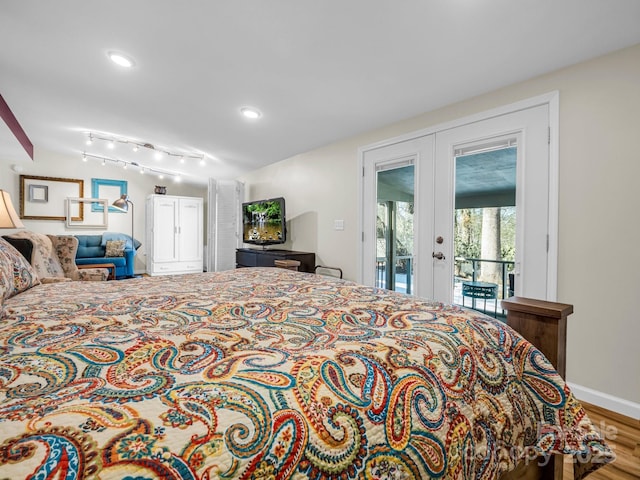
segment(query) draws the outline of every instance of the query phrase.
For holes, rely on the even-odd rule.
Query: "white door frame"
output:
[[[365,153],[372,150],[410,140],[481,121],[541,105],[548,105],[549,111],[549,176],[548,205],[549,209],[548,226],[549,243],[548,248],[547,291],[546,300],[553,301],[557,299],[558,228],[559,162],[559,91],[553,91],[548,93],[478,113],[455,120],[412,132],[371,144],[359,147],[358,152],[359,170],[364,173],[364,164]],[[363,283],[363,262],[364,210],[365,206],[364,191],[364,174],[360,178],[358,192],[359,203],[358,208],[359,227],[361,232],[358,250],[357,269],[358,276],[357,281]]]

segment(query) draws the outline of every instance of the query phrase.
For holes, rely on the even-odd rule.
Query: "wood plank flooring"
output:
[[[617,456],[616,460],[588,476],[586,480],[623,480],[640,479],[640,421],[582,402],[592,423],[596,426],[605,437],[607,442]],[[570,457],[566,457],[564,467],[564,480],[573,480],[573,466],[570,462]]]

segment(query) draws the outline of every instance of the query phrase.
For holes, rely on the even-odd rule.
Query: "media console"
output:
[[[236,268],[249,267],[275,267],[274,260],[296,260],[300,262],[299,271],[313,273],[315,266],[315,253],[276,249],[265,249],[241,248],[236,250]]]

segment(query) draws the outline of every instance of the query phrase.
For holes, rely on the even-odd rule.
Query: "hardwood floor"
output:
[[[623,480],[640,479],[640,421],[582,402],[592,422],[605,437],[607,442],[617,456],[616,461],[600,469],[588,476],[586,480]],[[564,479],[569,480],[573,479],[573,466],[570,462],[570,458],[565,458],[564,471]]]

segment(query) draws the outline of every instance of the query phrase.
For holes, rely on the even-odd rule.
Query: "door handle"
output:
[[[444,260],[445,258],[444,254],[441,252],[432,252],[432,257],[437,259],[440,260]]]

